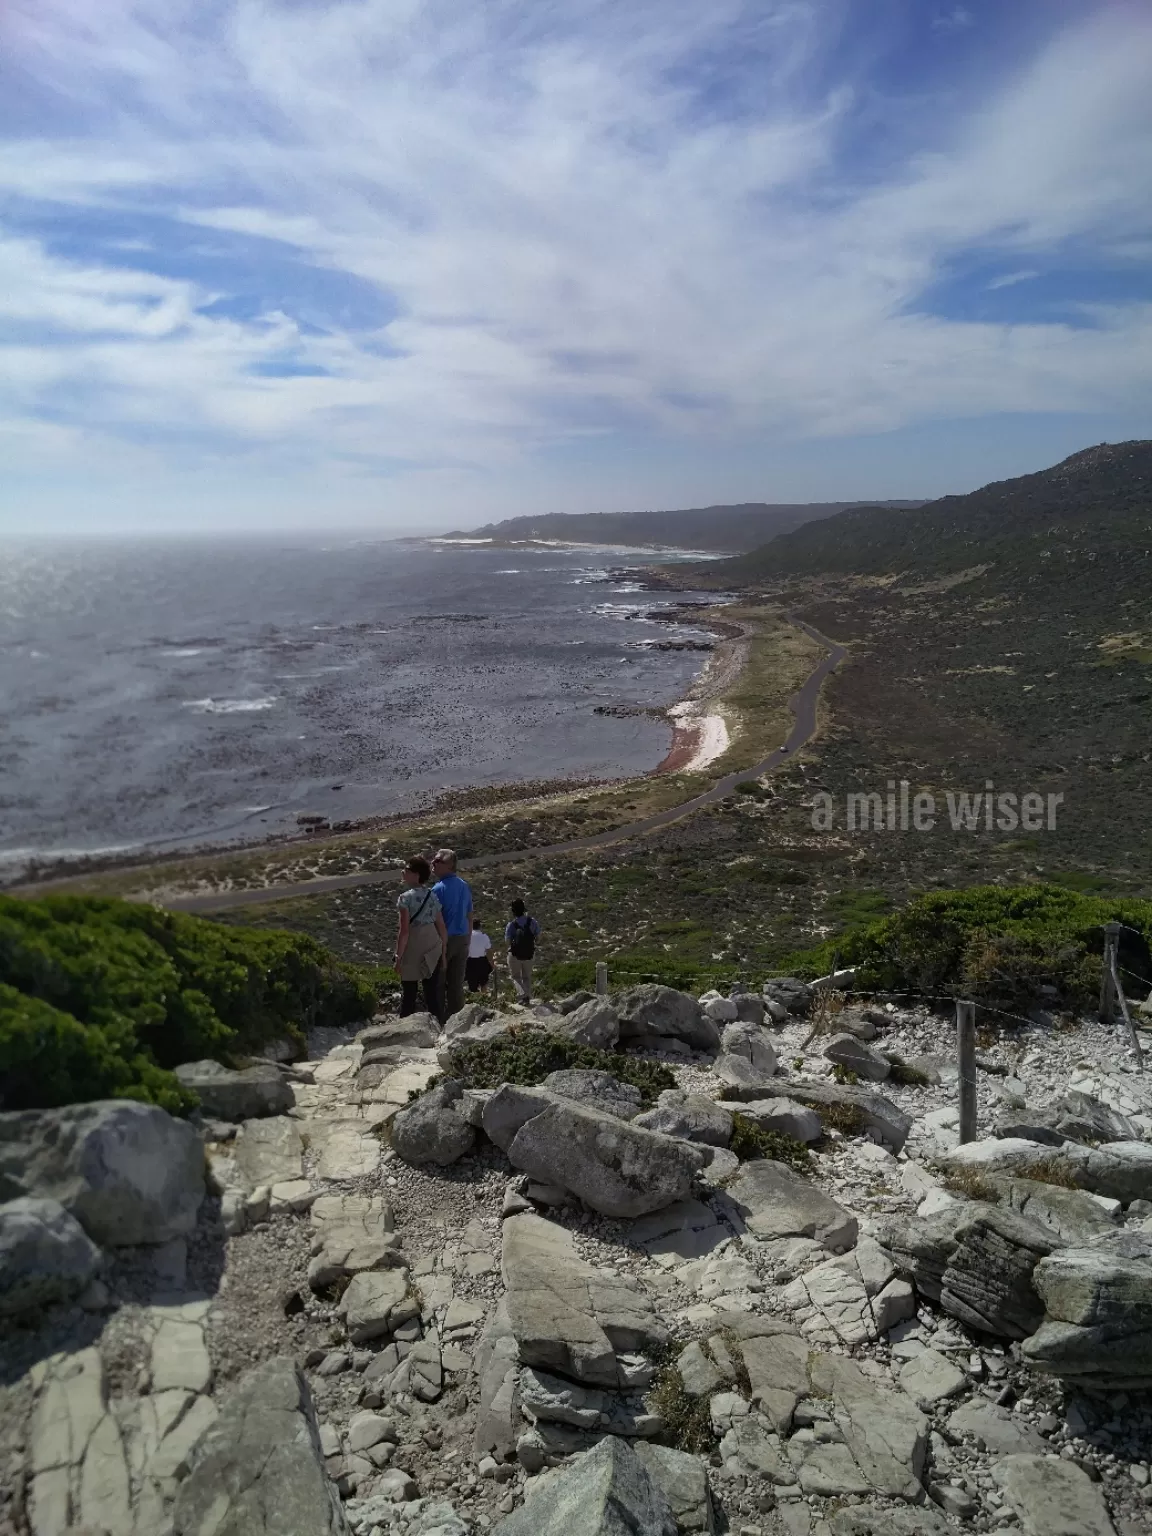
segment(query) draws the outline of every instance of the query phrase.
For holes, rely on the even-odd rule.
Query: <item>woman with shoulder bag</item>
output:
[[[443,982],[447,943],[447,934],[438,898],[427,885],[431,872],[426,860],[418,856],[410,859],[401,874],[405,888],[398,900],[399,926],[395,955],[395,964],[402,986],[401,1018],[417,1011],[419,993],[422,988],[426,1010],[443,1023]]]

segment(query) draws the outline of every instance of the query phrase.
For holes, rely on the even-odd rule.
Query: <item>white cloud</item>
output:
[[[409,462],[419,474],[502,471],[527,455],[633,428],[667,436],[834,435],[982,411],[1104,410],[1152,387],[1152,324],[1144,308],[1101,311],[1093,328],[972,325],[915,312],[917,298],[955,256],[974,249],[1034,260],[1072,240],[1128,248],[1152,235],[1152,115],[1146,61],[1152,52],[1152,17],[1111,13],[1057,35],[1018,76],[956,117],[933,154],[905,145],[883,177],[858,186],[852,162],[853,90],[816,88],[829,6],[785,0],[773,4],[499,0],[479,10],[440,0],[354,0],[328,5],[239,0],[208,10],[170,1],[18,0],[12,31],[20,64],[42,88],[65,94],[91,129],[14,143],[0,159],[0,188],[83,207],[146,208],[207,229],[287,243],[320,272],[347,273],[378,287],[397,313],[385,328],[317,334],[274,307],[254,321],[204,309],[218,294],[192,276],[178,280],[50,255],[29,236],[0,244],[0,315],[52,331],[0,348],[8,420],[64,409],[82,434],[184,443],[181,453],[242,450],[321,472],[376,459]],[[323,376],[266,377],[266,369],[286,356]]]

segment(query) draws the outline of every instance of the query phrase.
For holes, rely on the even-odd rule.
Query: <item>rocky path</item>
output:
[[[810,995],[781,983],[763,995],[573,1000],[566,1013],[456,1018],[448,1041],[425,1016],[379,1019],[357,1036],[315,1039],[310,1061],[205,1077],[199,1134],[139,1105],[2,1117],[0,1193],[30,1192],[0,1210],[0,1279],[17,1270],[16,1226],[37,1240],[22,1285],[41,1285],[41,1306],[11,1313],[0,1350],[0,1531],[5,1536],[272,1536],[451,1536],[617,1530],[618,1513],[638,1536],[730,1530],[745,1536],[858,1536],[1007,1530],[1038,1536],[1132,1536],[1152,1528],[1152,1172],[1152,1088],[1099,1025],[1057,1031],[1043,1015],[981,1057],[981,1142],[957,1148],[948,1022],[923,1013],[848,1007],[808,1047]],[[454,1046],[528,1027],[625,1046],[628,1056],[665,1064],[677,1084],[649,1104],[627,1083],[596,1070],[555,1073],[537,1088],[426,1087]],[[59,1146],[96,1136],[144,1159],[124,1186],[91,1174],[83,1197]],[[730,1148],[751,1125],[810,1145],[809,1157],[739,1159]],[[195,1184],[206,1156],[211,1194]]]
[[[790,621],[830,652],[814,669],[789,704],[796,720],[784,744],[754,766],[727,774],[708,789],[662,811],[608,831],[555,844],[481,856],[461,862],[461,868],[477,869],[605,847],[647,834],[718,802],[732,793],[739,782],[768,775],[802,749],[816,735],[819,697],[824,681],[846,658],[848,651],[805,622],[793,617]],[[338,876],[320,877],[306,881],[196,895],[156,896],[169,909],[191,912],[206,912],[244,907],[391,881],[396,877],[393,870],[373,870]]]

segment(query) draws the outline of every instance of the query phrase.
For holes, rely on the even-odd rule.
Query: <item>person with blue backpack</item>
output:
[[[511,902],[512,919],[505,928],[505,937],[508,944],[508,968],[520,1003],[527,1006],[531,1000],[532,972],[536,941],[540,933],[540,924],[528,914],[523,900],[517,898]]]

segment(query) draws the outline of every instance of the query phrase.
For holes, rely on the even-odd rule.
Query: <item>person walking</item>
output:
[[[470,992],[486,991],[493,969],[491,953],[493,947],[490,937],[483,931],[479,918],[474,915],[465,972],[466,983]]]
[[[404,888],[398,900],[399,925],[395,954],[395,965],[401,981],[402,995],[400,1017],[408,1016],[416,1011],[421,987],[427,1011],[442,1021],[443,985],[448,937],[439,899],[428,885],[431,871],[426,860],[417,856],[410,859],[402,872]]]
[[[532,972],[535,944],[540,932],[540,927],[537,921],[527,913],[524,902],[518,898],[511,902],[512,921],[506,926],[505,937],[508,944],[508,969],[517,993],[519,1002],[526,1007],[531,1001]]]
[[[453,850],[441,847],[433,862],[433,871],[438,878],[433,889],[442,910],[447,933],[442,1023],[464,1005],[465,974],[472,930],[472,895],[470,886],[456,873],[457,857]]]

